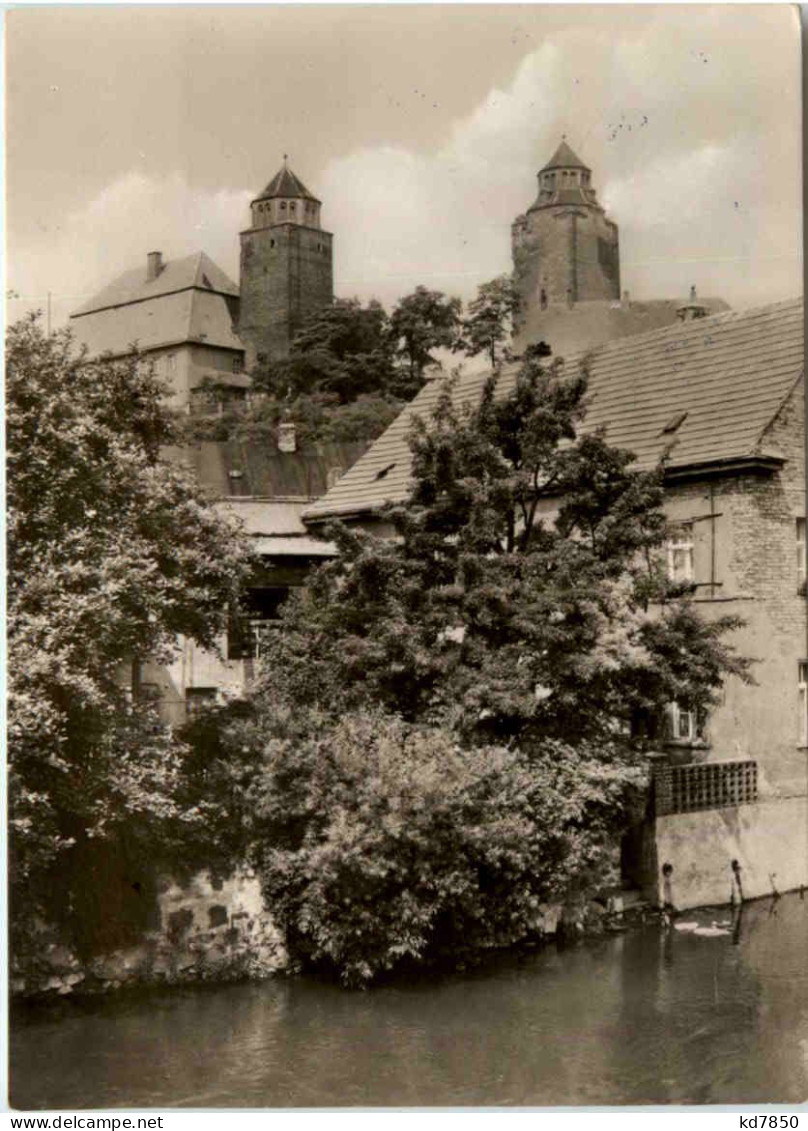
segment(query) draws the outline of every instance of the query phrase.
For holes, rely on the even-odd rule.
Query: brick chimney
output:
[[[158,277],[164,267],[161,251],[152,251],[147,254],[147,271],[146,282],[152,281]]]

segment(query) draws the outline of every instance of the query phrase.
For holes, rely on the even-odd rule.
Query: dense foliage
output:
[[[439,348],[452,349],[458,343],[462,304],[460,299],[446,295],[419,285],[413,293],[401,299],[393,309],[390,320],[390,329],[398,357],[404,362],[408,379],[402,392],[406,399],[411,399],[423,385],[425,369],[436,361],[432,351]]]
[[[479,286],[477,296],[469,304],[461,326],[461,335],[454,348],[470,357],[484,354],[493,368],[508,359],[510,352],[508,346],[513,329],[513,322],[519,308],[520,296],[512,277],[503,275]]]
[[[347,404],[367,394],[383,395],[390,393],[395,382],[394,352],[388,316],[381,304],[373,300],[364,306],[354,298],[337,300],[310,315],[292,343],[289,358],[264,364],[252,375],[256,386],[278,398],[292,400],[302,395],[322,394],[334,396],[339,404]]]
[[[571,886],[582,873],[593,879],[603,873],[618,815],[634,792],[642,775],[623,766],[607,765],[587,751],[550,744],[536,758],[499,746],[463,750],[449,731],[410,725],[373,710],[336,720],[323,712],[280,711],[258,723],[264,746],[264,769],[249,796],[249,813],[268,902],[297,960],[338,973],[347,984],[360,985],[387,971],[512,944],[541,925],[540,903]]]
[[[724,639],[737,620],[702,621],[686,592],[668,582],[660,557],[665,534],[661,472],[636,472],[630,454],[608,446],[603,436],[584,432],[586,379],[566,380],[542,363],[540,350],[532,351],[517,375],[490,379],[478,405],[461,405],[448,383],[430,421],[417,421],[411,433],[415,481],[406,504],[387,509],[395,540],[334,526],[341,556],[316,572],[306,592],[285,609],[283,628],[255,694],[250,724],[230,737],[238,750],[251,749],[259,765],[252,791],[257,857],[268,897],[281,916],[291,950],[303,961],[330,964],[348,981],[362,981],[412,958],[511,941],[527,930],[538,899],[563,899],[576,885],[595,882],[637,795],[642,749],[657,738],[672,699],[706,713],[729,672],[748,679],[748,666]]]
[[[361,531],[335,530],[342,554],[318,572],[302,602],[290,614],[282,645],[284,679],[292,697],[306,702],[379,703],[411,720],[452,720],[465,734],[524,741],[549,737],[628,742],[642,735],[654,739],[672,699],[706,714],[728,672],[746,677],[749,664],[736,656],[724,636],[739,623],[731,617],[704,622],[687,595],[667,581],[660,551],[666,535],[660,472],[633,471],[631,454],[611,447],[601,435],[582,433],[586,380],[563,381],[535,357],[528,359],[506,395],[498,395],[498,377],[490,379],[479,407],[457,406],[447,386],[430,422],[418,421],[413,432],[414,486],[407,504],[387,514],[399,538],[383,541]]]
[[[65,908],[80,895],[81,879],[71,869],[91,845],[106,844],[157,851],[162,840],[181,837],[183,826],[201,823],[204,815],[182,803],[184,747],[161,725],[147,696],[137,696],[137,663],[168,658],[181,634],[212,648],[251,565],[249,552],[234,527],[211,509],[181,467],[161,455],[178,435],[161,402],[162,388],[139,358],[89,363],[74,352],[67,332],[46,336],[35,317],[12,325],[7,338],[8,606],[8,737],[10,761],[11,869],[15,926],[22,929],[58,889]]]

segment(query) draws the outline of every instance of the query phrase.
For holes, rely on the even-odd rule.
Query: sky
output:
[[[798,13],[787,5],[388,5],[29,7],[7,12],[7,287],[18,293],[9,316],[50,302],[54,327],[108,282],[159,248],[167,259],[203,249],[237,282],[239,231],[247,226],[250,203],[289,155],[289,165],[323,204],[322,225],[335,234],[335,293],[378,298],[389,306],[420,283],[469,299],[479,284],[510,269],[510,224],[536,199],[536,175],[563,136],[591,169],[600,200],[620,227],[622,284],[636,299],[685,296],[692,285],[739,308],[795,296],[802,291],[801,128]]]

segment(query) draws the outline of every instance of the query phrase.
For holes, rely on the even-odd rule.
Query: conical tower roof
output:
[[[567,143],[566,140],[562,140],[549,162],[543,167],[541,171],[557,168],[580,168],[589,171],[589,167],[582,162]]]
[[[284,164],[255,200],[263,200],[277,198],[293,198],[309,200],[321,203],[305,186],[302,182],[288,167],[284,159]]]

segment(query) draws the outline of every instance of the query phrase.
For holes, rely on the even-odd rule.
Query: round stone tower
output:
[[[563,139],[549,162],[538,173],[538,198],[525,214],[518,216],[512,227],[512,249],[515,281],[521,298],[521,310],[516,331],[528,321],[535,322],[539,312],[559,307],[572,308],[579,303],[595,301],[618,301],[620,297],[619,242],[617,225],[607,218],[591,183],[591,172]]]
[[[245,344],[247,367],[288,356],[290,343],[309,314],[333,301],[333,236],[320,227],[321,203],[288,167],[284,157],[284,165],[251,205],[251,227],[241,233],[239,335]]]

